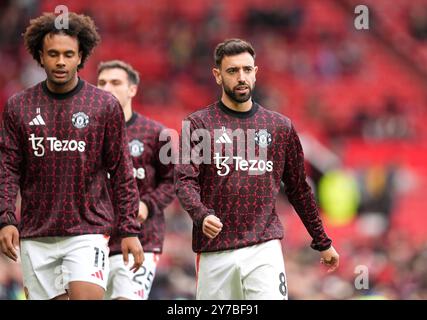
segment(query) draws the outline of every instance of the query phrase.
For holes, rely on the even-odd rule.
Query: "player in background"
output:
[[[173,165],[163,165],[159,158],[159,150],[165,144],[158,139],[164,126],[159,123],[133,111],[132,106],[132,98],[136,95],[140,79],[138,73],[130,64],[117,60],[102,62],[98,67],[98,87],[111,93],[118,99],[123,109],[126,125],[129,147],[133,162],[133,171],[139,190],[140,201],[138,218],[142,223],[142,232],[139,237],[145,253],[145,260],[140,270],[134,274],[128,270],[124,264],[120,250],[120,244],[114,236],[110,239],[110,273],[106,295],[106,299],[117,299],[144,300],[148,298],[162,249],[165,231],[165,220],[163,210],[174,200],[173,173]]]
[[[303,151],[293,124],[287,117],[267,109],[251,99],[258,68],[255,64],[255,53],[251,44],[239,39],[232,39],[219,44],[215,50],[215,64],[213,74],[218,85],[222,87],[222,95],[219,101],[188,116],[191,131],[201,128],[209,130],[211,150],[220,150],[231,145],[233,156],[221,156],[216,153],[212,155],[210,164],[198,163],[192,159],[189,164],[184,164],[182,160],[189,160],[180,152],[182,159],[175,167],[175,187],[178,198],[193,220],[193,249],[196,253],[197,299],[287,299],[288,295],[284,262],[280,239],[284,236],[283,229],[276,211],[275,204],[282,180],[289,200],[312,238],[311,248],[320,251],[321,262],[327,264],[332,272],[338,265],[339,257],[324,230],[312,191],[306,181]],[[252,144],[257,154],[266,151],[266,159],[239,158],[236,154],[237,149],[242,148],[239,139],[234,145],[232,132],[237,129],[243,130],[247,148]],[[182,150],[186,146],[193,150],[200,142],[182,138]]]
[[[0,249],[7,256],[17,262],[19,241],[23,275],[24,289],[28,299],[103,299],[109,270],[108,253],[108,240],[114,220],[112,203],[108,191],[106,172],[110,173],[113,192],[118,209],[116,213],[120,225],[121,249],[127,263],[129,251],[134,257],[131,269],[137,271],[143,263],[143,251],[138,238],[141,229],[138,220],[138,190],[133,176],[127,141],[124,117],[119,102],[110,94],[91,85],[77,76],[77,71],[83,67],[88,57],[100,39],[93,20],[87,16],[68,13],[69,24],[67,29],[56,29],[54,14],[46,13],[31,21],[24,35],[25,46],[34,59],[45,69],[47,79],[30,88],[16,94],[8,100],[2,117],[0,143]],[[20,187],[22,198],[22,208],[19,229],[15,214],[16,195]]]

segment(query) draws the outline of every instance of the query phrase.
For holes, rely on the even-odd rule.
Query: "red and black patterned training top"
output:
[[[164,126],[157,122],[137,113],[133,113],[132,117],[126,123],[129,148],[134,166],[133,171],[138,186],[140,198],[148,207],[148,216],[142,225],[142,232],[139,237],[142,245],[145,252],[153,252],[160,253],[162,250],[165,232],[165,223],[164,210],[172,201],[175,197],[173,183],[173,163],[162,163],[159,157],[161,148],[166,145],[169,141],[160,141],[160,135],[163,130],[166,130]],[[110,240],[110,254],[120,254],[121,250],[119,238],[114,235]]]
[[[283,180],[287,197],[295,209],[313,240],[311,245],[313,249],[324,250],[330,247],[331,241],[325,233],[314,197],[306,180],[303,151],[297,134],[290,120],[277,112],[270,111],[255,103],[248,112],[237,112],[230,109],[220,101],[188,116],[190,131],[202,128],[209,131],[211,155],[209,156],[211,164],[202,163],[198,165],[192,158],[190,163],[182,163],[190,160],[187,149],[195,150],[201,146],[196,136],[203,136],[202,132],[193,135],[191,140],[181,137],[180,152],[180,164],[175,165],[175,186],[178,198],[193,220],[193,251],[198,252],[215,251],[233,249],[252,245],[270,240],[283,238],[283,229],[275,208],[275,202]],[[222,230],[216,238],[210,239],[202,233],[202,221],[209,214],[215,214],[223,224]],[[252,150],[254,156],[248,157],[247,152]],[[261,151],[266,152],[266,157],[261,157]],[[232,153],[225,151],[231,146]]]
[[[119,232],[123,236],[140,234],[140,225],[136,219],[138,211],[138,190],[132,175],[132,167],[127,142],[124,115],[119,103],[112,95],[79,79],[78,85],[71,91],[65,94],[55,94],[49,91],[44,81],[11,97],[8,101],[4,110],[0,138],[0,224],[18,224],[14,215],[17,190],[21,189],[22,198],[20,230],[20,238],[28,238],[50,236],[69,236],[87,234],[111,234],[114,217],[112,203],[107,189],[106,174],[110,174],[114,192],[118,202],[120,226]]]

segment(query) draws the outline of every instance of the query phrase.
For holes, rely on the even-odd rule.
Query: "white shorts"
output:
[[[160,256],[158,253],[146,252],[148,253],[144,253],[144,262],[140,269],[135,274],[130,269],[134,262],[133,254],[129,254],[129,262],[126,267],[123,261],[123,255],[121,254],[114,255],[110,257],[110,271],[105,299],[115,299],[122,298],[132,300],[147,300],[151,289],[157,266]]]
[[[287,283],[282,250],[280,240],[272,240],[263,243],[238,249],[214,252],[199,253],[196,258],[197,289],[196,296],[196,300],[287,300],[288,296]]]
[[[78,281],[90,282],[98,285],[106,290],[107,279],[109,271],[109,263],[108,259],[109,251],[108,243],[109,237],[99,234],[91,234],[87,235],[66,237],[46,237],[27,239],[21,239],[20,248],[24,288],[28,299],[34,300],[51,299],[64,294],[69,287],[69,282]]]

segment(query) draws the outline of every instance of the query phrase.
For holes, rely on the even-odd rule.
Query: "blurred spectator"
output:
[[[381,110],[376,112],[371,110],[372,108],[362,106],[358,107],[358,111],[354,114],[351,125],[349,129],[349,133],[356,136],[363,137],[367,140],[382,140],[405,139],[409,139],[413,134],[407,117],[403,107],[399,105],[395,97],[386,98]]]
[[[409,12],[409,31],[412,36],[419,41],[423,41],[427,40],[427,5],[416,5],[411,8]]]
[[[301,27],[304,20],[304,8],[296,1],[288,1],[286,2],[274,1],[271,6],[249,8],[247,12],[246,23],[245,23],[248,30],[257,31],[265,31],[276,32],[284,35],[289,40],[293,40],[297,36],[298,32]]]
[[[367,236],[380,237],[384,235],[389,229],[391,220],[391,216],[396,195],[396,181],[397,169],[392,165],[385,166],[377,165],[372,165],[359,172],[359,182],[361,198],[359,210],[360,217],[359,224],[360,231]]]
[[[338,60],[340,64],[341,68],[342,75],[350,75],[358,73],[360,71],[360,67],[362,63],[364,49],[362,44],[357,44],[347,40],[339,44],[337,51]]]

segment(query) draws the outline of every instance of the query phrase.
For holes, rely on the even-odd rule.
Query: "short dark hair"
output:
[[[232,39],[228,39],[223,42],[218,44],[215,49],[214,56],[215,64],[218,68],[220,66],[224,56],[231,56],[246,52],[248,52],[255,59],[256,55],[253,46],[249,42],[239,39],[236,38]]]
[[[30,20],[30,23],[23,35],[25,46],[34,59],[41,65],[39,51],[42,51],[44,37],[48,34],[62,34],[77,38],[79,45],[79,52],[82,52],[81,62],[77,69],[83,68],[84,64],[94,48],[99,43],[101,39],[97,31],[93,20],[88,16],[71,12],[68,15],[68,28],[58,29],[55,26],[56,15],[52,13],[43,13],[43,15],[37,18]]]
[[[98,66],[98,68],[97,73],[99,77],[100,73],[106,69],[111,69],[118,68],[123,70],[127,73],[129,82],[133,84],[138,85],[140,80],[139,75],[139,73],[129,64],[123,61],[119,60],[109,60],[111,61],[101,62]]]

